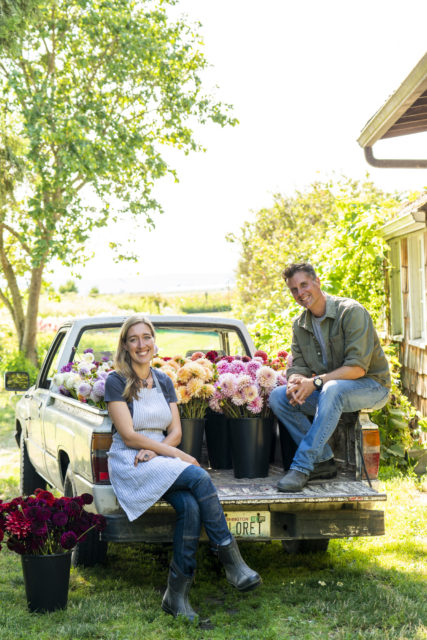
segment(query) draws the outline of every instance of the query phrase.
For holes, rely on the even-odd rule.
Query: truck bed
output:
[[[279,492],[276,487],[278,481],[284,474],[283,467],[270,464],[269,477],[249,479],[245,478],[239,479],[235,478],[232,470],[218,470],[208,469],[211,477],[218,491],[220,500],[225,506],[229,503],[248,504],[282,503],[345,502],[386,501],[386,493],[378,493],[365,482],[354,479],[354,472],[341,470],[333,480],[322,480],[310,481],[301,493],[287,493]]]

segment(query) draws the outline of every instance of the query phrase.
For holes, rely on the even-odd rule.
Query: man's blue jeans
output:
[[[200,467],[189,465],[179,476],[163,496],[174,508],[177,516],[173,541],[173,558],[178,567],[185,576],[192,576],[196,566],[196,556],[202,523],[213,546],[227,545],[232,540],[217,493],[208,473]]]
[[[290,468],[308,474],[313,470],[314,464],[325,461],[333,457],[333,452],[327,443],[337,425],[342,412],[352,412],[370,408],[381,408],[387,401],[389,390],[371,378],[363,377],[356,380],[336,380],[327,382],[321,391],[314,391],[306,400],[303,405],[292,406],[286,395],[286,386],[278,387],[272,391],[269,401],[271,409],[288,431],[297,446],[297,450]],[[312,424],[307,416],[314,416]]]

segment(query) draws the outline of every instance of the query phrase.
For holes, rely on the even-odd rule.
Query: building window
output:
[[[425,311],[425,297],[424,293],[425,289],[424,266],[424,250],[423,233],[408,237],[408,265],[409,287],[410,336],[410,339],[425,339],[425,320],[426,316]]]
[[[401,253],[400,240],[395,240],[390,243],[390,259],[391,265],[390,272],[390,287],[391,309],[391,331],[392,335],[399,335],[403,334],[402,294],[401,279]]]

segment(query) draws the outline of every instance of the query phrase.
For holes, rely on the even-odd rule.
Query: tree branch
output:
[[[7,308],[13,319],[14,319],[14,310],[11,302],[4,292],[0,289],[0,298]]]
[[[24,250],[25,250],[30,256],[32,252],[29,246],[22,239],[17,231],[16,231],[6,223],[1,221],[0,226],[1,227],[5,229],[18,240]]]

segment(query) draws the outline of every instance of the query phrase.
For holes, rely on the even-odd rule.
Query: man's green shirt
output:
[[[366,376],[375,380],[385,387],[390,388],[390,376],[388,363],[380,344],[379,339],[370,316],[366,309],[355,300],[333,296],[326,294],[326,309],[325,318],[321,325],[327,353],[327,367],[323,364],[321,349],[313,331],[311,311],[306,310],[296,319],[293,325],[292,353],[293,359],[292,365],[287,371],[287,377],[296,372],[310,378],[313,374],[318,375],[332,371],[344,365],[353,366],[358,366],[364,369]]]

